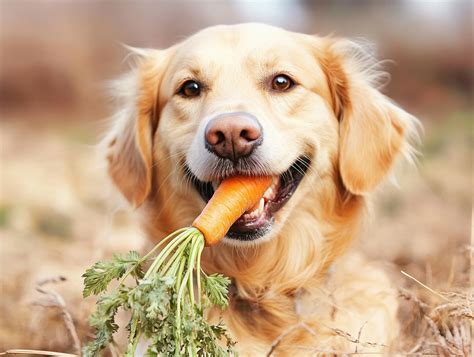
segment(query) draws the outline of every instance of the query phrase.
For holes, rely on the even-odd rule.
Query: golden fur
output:
[[[202,118],[224,111],[247,110],[274,128],[274,160],[265,170],[270,174],[283,172],[299,154],[312,157],[311,167],[292,198],[275,216],[276,222],[271,233],[259,242],[244,247],[226,243],[204,250],[203,265],[208,272],[219,272],[233,278],[230,308],[223,312],[211,311],[209,319],[222,316],[237,342],[241,355],[257,356],[267,354],[274,339],[286,334],[274,352],[279,355],[302,355],[328,351],[353,351],[356,345],[349,340],[359,338],[358,351],[382,351],[396,335],[398,330],[396,295],[384,273],[347,248],[358,234],[364,215],[369,193],[386,177],[398,156],[410,157],[411,152],[410,139],[416,135],[416,120],[385,97],[375,88],[381,75],[376,71],[377,64],[363,46],[343,39],[303,35],[259,24],[231,25],[207,29],[166,50],[132,49],[138,60],[132,71],[115,84],[118,107],[113,126],[104,141],[110,176],[123,195],[139,210],[142,224],[151,241],[156,242],[177,228],[189,225],[205,204],[183,175],[183,165],[194,155],[192,146]],[[282,70],[290,72],[298,81],[298,88],[287,94],[271,94],[265,88],[265,78]],[[197,78],[210,88],[202,98],[190,101],[175,95],[179,85],[189,78]],[[303,321],[311,330],[301,327],[288,332],[288,328]],[[290,138],[281,143],[281,136]]]

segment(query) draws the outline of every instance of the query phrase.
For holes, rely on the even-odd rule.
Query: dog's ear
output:
[[[135,207],[140,206],[150,193],[152,181],[153,151],[153,138],[158,122],[158,110],[157,106],[159,85],[167,62],[167,51],[132,49],[137,58],[134,68],[122,78],[112,83],[112,89],[114,97],[117,101],[117,109],[112,119],[112,128],[103,140],[103,144],[105,148],[109,174],[113,182],[129,202]]]
[[[377,63],[364,46],[347,40],[328,39],[321,53],[320,62],[326,75],[335,113],[340,122],[339,168],[341,177],[346,189],[355,194],[363,194],[372,190],[387,175],[397,155],[402,152],[410,156],[412,150],[407,140],[416,133],[416,119],[393,103],[386,97],[378,91],[379,82],[384,73],[377,70]]]

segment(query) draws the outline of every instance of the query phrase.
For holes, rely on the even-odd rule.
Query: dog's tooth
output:
[[[280,181],[279,177],[274,177],[273,180],[272,185],[268,188],[264,194],[264,198],[268,199],[266,200],[271,200],[275,198],[278,191],[280,185]]]
[[[256,218],[260,216],[263,210],[262,211],[263,204],[262,206],[262,201],[264,202],[263,198],[261,199],[260,199],[255,210],[253,210],[251,214],[252,214],[253,218]]]
[[[246,213],[251,213],[258,209],[259,207],[259,202],[256,203],[256,204],[246,211]]]
[[[278,189],[280,184],[280,179],[279,177],[275,180],[274,180],[271,186],[271,187],[275,193]]]
[[[268,188],[265,192],[263,197],[266,198],[268,198],[272,196],[272,187]]]
[[[246,221],[253,220],[257,218],[263,213],[265,201],[263,197],[253,206],[253,207],[243,214],[242,218]]]
[[[264,197],[265,198],[268,200],[274,199],[278,191],[278,187],[274,187],[272,186],[265,192]]]
[[[263,213],[264,206],[265,202],[264,198],[261,198],[259,202],[258,213],[259,216],[262,212]]]

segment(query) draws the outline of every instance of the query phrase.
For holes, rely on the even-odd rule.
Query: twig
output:
[[[447,342],[446,337],[444,337],[436,324],[429,316],[425,315],[424,318],[427,322],[433,333],[436,339],[437,343],[438,344],[432,344],[439,347],[446,351],[448,353],[452,355],[460,355],[459,351],[458,349],[454,350],[445,342]]]
[[[331,328],[329,327],[333,332],[339,336],[344,338],[348,341],[355,344],[359,344],[365,347],[369,346],[370,347],[386,347],[386,345],[377,343],[375,342],[360,342],[358,338],[354,338],[351,334],[343,330],[335,328]]]
[[[349,333],[340,329],[329,327],[331,326],[322,325],[333,332],[337,335],[344,338],[350,342],[356,344],[356,350],[354,353],[348,352],[344,352],[344,354],[358,354],[362,352],[357,352],[357,346],[361,345],[364,347],[386,347],[386,345],[373,342],[361,342],[360,339],[362,331],[367,322],[365,322],[359,330],[357,339],[355,338]],[[266,356],[271,357],[272,354],[286,337],[290,334],[296,330],[301,328],[305,330],[312,335],[316,337],[316,332],[304,322],[299,322],[286,330],[276,338],[273,342],[269,351]],[[317,351],[309,346],[306,347],[311,349]]]
[[[62,276],[55,277],[51,277],[37,282],[36,289],[38,292],[46,296],[46,298],[42,300],[33,302],[34,305],[41,306],[47,308],[58,308],[61,312],[66,328],[70,336],[73,341],[74,349],[77,355],[81,355],[81,343],[79,338],[71,315],[67,309],[66,304],[62,296],[58,293],[54,291],[50,291],[43,288],[43,286],[52,283],[57,283],[66,281],[66,278]]]
[[[352,352],[343,351],[339,350],[332,350],[322,349],[315,347],[300,345],[295,345],[292,347],[313,352],[333,355],[340,356],[351,356],[355,355],[359,356],[364,355],[375,355],[380,356],[385,355],[379,351]],[[388,356],[412,356],[413,354],[409,352],[391,352]],[[415,355],[429,355],[427,356],[439,355],[433,353],[427,352],[419,352]]]
[[[286,330],[275,339],[272,344],[269,351],[266,356],[270,357],[280,344],[287,336],[293,332],[298,329],[304,329],[309,333],[314,336],[316,336],[316,334],[314,330],[310,328],[307,324],[303,322],[299,322]]]
[[[418,350],[423,347],[424,341],[425,340],[424,337],[420,337],[417,342],[407,353],[409,355],[416,353],[417,353]]]
[[[401,271],[402,274],[418,283],[420,285],[432,293],[444,300],[449,302],[449,299],[448,299],[440,293],[434,290],[428,286],[424,284],[412,276],[407,273],[403,271]]]
[[[423,314],[427,314],[429,309],[430,309],[429,305],[420,300],[419,300],[417,296],[411,292],[405,289],[401,288],[399,288],[399,296],[404,298],[407,300],[412,300],[419,308]]]
[[[79,355],[52,351],[39,350],[25,349],[12,349],[2,352],[0,352],[0,355],[22,354],[45,355],[52,356],[77,357]]]
[[[358,351],[358,347],[361,335],[363,329],[367,323],[369,321],[365,321],[360,328],[358,332],[357,340],[358,342],[356,344],[355,349],[355,353],[359,352]]]

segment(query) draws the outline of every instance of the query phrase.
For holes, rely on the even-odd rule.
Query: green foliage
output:
[[[100,351],[110,343],[113,339],[113,334],[118,330],[118,326],[115,322],[115,316],[120,306],[125,309],[130,308],[127,304],[127,298],[129,291],[126,287],[122,286],[118,289],[109,295],[104,295],[100,297],[97,303],[97,310],[89,317],[89,324],[96,329],[96,334],[95,339],[84,347],[83,352],[83,356],[99,356]]]
[[[105,291],[112,280],[121,278],[129,269],[132,275],[138,278],[143,277],[143,272],[141,271],[139,254],[135,251],[131,251],[125,256],[114,255],[110,262],[97,262],[82,275],[84,279],[84,285],[83,296],[86,297],[99,294]]]
[[[83,352],[84,357],[96,356],[113,341],[113,336],[119,328],[115,321],[115,316],[119,309],[129,311],[131,315],[127,328],[129,332],[129,341],[125,355],[133,357],[139,340],[144,339],[149,341],[147,356],[179,356],[183,355],[198,356],[227,356],[235,354],[233,350],[234,343],[228,335],[222,322],[215,325],[208,323],[204,317],[205,310],[213,305],[224,308],[228,305],[227,291],[230,280],[222,275],[215,274],[208,276],[200,271],[199,259],[204,246],[204,238],[196,229],[191,228],[169,238],[173,238],[152,263],[145,275],[140,266],[158,247],[141,259],[135,251],[125,256],[114,256],[110,262],[98,262],[84,274],[84,296],[101,294],[97,303],[97,310],[90,318],[90,325],[96,329],[96,338],[84,347]],[[104,294],[110,282],[115,279],[121,279],[117,288],[111,294]],[[127,286],[124,282],[128,276],[134,277],[134,286]],[[200,289],[199,284],[194,285],[198,280],[204,289]]]
[[[214,274],[204,278],[203,281],[205,289],[206,294],[211,303],[222,308],[226,308],[228,305],[228,300],[227,296],[228,292],[228,287],[230,283],[230,279],[222,275],[218,274]]]

